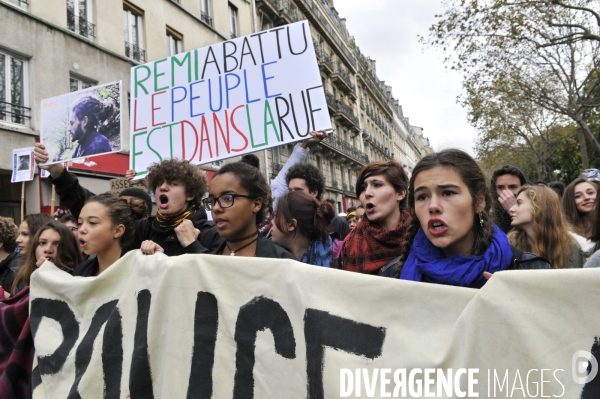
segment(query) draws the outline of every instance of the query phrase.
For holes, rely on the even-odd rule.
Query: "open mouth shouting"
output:
[[[374,204],[369,202],[365,206],[365,212],[369,214],[373,214],[371,213],[375,212],[375,206]]]
[[[440,219],[430,219],[428,223],[428,230],[431,235],[436,237],[445,234],[448,229],[447,225]]]
[[[169,205],[169,200],[168,196],[164,194],[160,194],[158,200],[158,204],[157,204],[160,209],[163,210],[167,209]]]

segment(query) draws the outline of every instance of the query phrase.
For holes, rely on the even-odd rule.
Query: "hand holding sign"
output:
[[[52,178],[58,178],[63,172],[65,168],[63,163],[54,164],[50,165],[45,165],[49,160],[49,155],[44,144],[40,143],[35,143],[34,150],[34,154],[35,160],[39,168],[46,170],[51,174]]]
[[[157,252],[163,252],[164,254],[164,249],[159,245],[153,241],[151,240],[146,240],[142,242],[140,249],[144,255],[152,255]]]
[[[328,137],[328,133],[324,130],[320,130],[318,133],[314,131],[310,131],[311,138],[307,139],[302,142],[301,147],[305,149],[312,144],[320,143],[320,142]],[[336,130],[334,129],[330,132],[332,133]]]

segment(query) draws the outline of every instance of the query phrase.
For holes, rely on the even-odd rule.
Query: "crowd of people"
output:
[[[410,177],[397,161],[373,162],[362,168],[354,188],[361,205],[348,209],[345,215],[336,215],[333,205],[322,198],[325,180],[320,170],[306,161],[311,145],[328,137],[326,132],[311,132],[311,137],[296,146],[289,159],[270,185],[261,171],[258,158],[251,154],[221,167],[209,183],[201,170],[185,161],[165,160],[150,167],[145,179],[148,191],[131,187],[116,195],[108,193],[96,195],[80,185],[78,178],[59,163],[42,167],[48,170],[61,202],[71,213],[57,221],[45,214],[28,214],[17,228],[11,218],[0,217],[0,283],[5,298],[17,298],[20,304],[28,294],[31,275],[47,260],[73,276],[92,277],[100,275],[130,250],[139,250],[148,257],[160,252],[168,256],[195,254],[292,259],[311,265],[404,280],[477,288],[481,288],[494,273],[506,270],[600,267],[600,212],[597,176],[584,174],[566,186],[558,182],[528,184],[524,174],[515,166],[506,165],[494,171],[490,184],[483,170],[470,155],[460,150],[448,149],[425,156],[415,166]],[[43,143],[35,146],[35,161],[42,165],[49,160]],[[153,215],[153,202],[148,192],[153,193],[157,209]],[[126,177],[131,180],[137,171],[127,171]]]
[[[270,185],[260,170],[258,158],[250,154],[235,162],[224,165],[208,184],[205,176],[196,166],[175,159],[165,160],[149,168],[145,181],[149,191],[136,188],[125,189],[118,196],[108,193],[96,195],[80,185],[77,177],[60,164],[45,166],[64,206],[72,213],[58,221],[45,214],[28,214],[17,229],[10,218],[0,218],[0,284],[6,296],[14,295],[28,286],[31,274],[47,259],[74,276],[97,276],[113,264],[126,252],[139,249],[148,256],[161,252],[169,256],[206,253],[222,255],[294,259],[312,265],[414,281],[480,288],[494,272],[510,269],[552,269],[591,267],[600,265],[600,254],[593,255],[600,247],[600,208],[597,204],[597,181],[583,174],[565,187],[559,182],[528,184],[524,174],[515,166],[506,165],[494,171],[490,185],[481,167],[470,155],[460,150],[448,149],[425,156],[413,169],[410,179],[402,166],[394,161],[369,163],[358,173],[355,189],[360,205],[347,210],[345,216],[336,215],[333,205],[322,198],[325,180],[320,170],[305,161],[312,145],[328,137],[326,132],[311,132],[310,138],[296,145],[288,161]],[[43,164],[49,160],[44,145],[37,143],[35,149],[36,163]],[[152,215],[152,201],[147,192],[154,193],[157,211]],[[127,171],[126,177],[131,180],[137,171]]]

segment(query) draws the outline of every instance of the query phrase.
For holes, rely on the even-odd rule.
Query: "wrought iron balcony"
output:
[[[230,38],[233,39],[237,38],[237,34],[233,32],[230,33]]]
[[[355,98],[355,87],[351,80],[350,76],[338,63],[335,70],[332,75],[332,81],[338,81],[342,88],[349,93],[352,93]]]
[[[338,100],[338,111],[348,118],[352,123],[358,126],[359,124],[358,118],[354,115],[353,109],[343,102]]]
[[[272,167],[273,178],[275,178],[279,173],[283,167],[283,164],[278,163],[274,163],[273,162]]]
[[[330,75],[335,69],[334,64],[331,58],[328,54],[323,51],[321,54],[321,58],[319,64],[320,68],[329,73]]]
[[[67,9],[67,25],[68,29],[82,36],[87,37],[95,37],[95,24],[88,22],[84,17],[76,17],[73,10]]]
[[[212,26],[213,26],[213,21],[212,17],[209,16],[206,12],[202,11],[201,14],[201,20],[207,24],[207,25]]]
[[[338,187],[338,182],[335,180],[333,180],[332,183],[332,187],[337,189]]]
[[[130,58],[134,60],[142,63],[146,62],[146,57],[145,50],[140,48],[136,45],[126,42],[125,43],[125,55]]]
[[[0,101],[0,120],[1,120],[18,124],[25,124],[25,119],[31,119],[30,113],[32,109],[18,104],[9,103],[4,101]]]
[[[369,163],[368,155],[353,146],[336,135],[332,134],[325,138],[321,143],[328,147],[333,149],[346,156],[363,165],[365,165]]]

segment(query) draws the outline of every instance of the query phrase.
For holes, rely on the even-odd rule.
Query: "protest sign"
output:
[[[498,273],[480,290],[403,281],[312,266],[290,260],[194,255],[168,257],[160,253],[148,257],[133,250],[98,277],[86,278],[73,277],[47,262],[32,275],[30,319],[37,354],[34,367],[34,398],[68,397],[95,398],[139,397],[152,398],[262,398],[417,397],[528,397],[597,398],[600,393],[597,360],[600,347],[595,337],[600,333],[600,320],[597,309],[600,269],[511,271]]]
[[[11,183],[29,181],[33,180],[35,170],[34,157],[34,147],[26,147],[28,148],[13,149],[13,168],[12,172]]]
[[[116,152],[120,151],[122,146],[121,107],[121,81],[84,89],[55,97],[41,100],[41,125],[40,142],[44,144],[49,155],[48,165],[78,158],[84,158]]]
[[[124,190],[128,188],[139,188],[143,190],[143,191],[147,191],[147,188],[140,182],[131,181],[127,181],[127,179],[123,178],[117,179],[110,179],[110,192],[117,195]]]
[[[139,176],[144,176],[148,166],[168,158],[188,159],[192,164],[202,164],[304,139],[311,130],[331,129],[331,123],[308,23],[303,21],[227,41],[134,67],[131,71],[132,116],[130,120],[130,168],[136,170]]]

